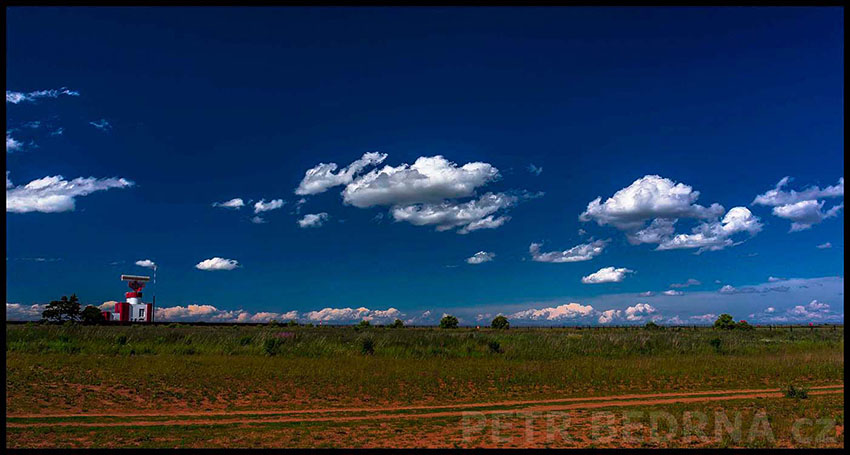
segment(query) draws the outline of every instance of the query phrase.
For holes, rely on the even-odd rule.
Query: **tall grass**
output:
[[[710,356],[725,355],[750,355],[843,349],[843,328],[789,331],[763,329],[750,331],[716,331],[709,328],[652,331],[639,328],[583,329],[513,329],[509,331],[464,329],[450,331],[433,328],[402,329],[334,327],[194,326],[112,326],[6,325],[6,353],[130,356],[149,355],[244,355],[319,358],[357,355],[362,353],[364,335],[371,340],[370,355],[392,358],[486,358],[497,354],[509,360],[555,360],[586,356],[611,358],[620,357],[698,354]],[[496,342],[500,350],[491,349]]]

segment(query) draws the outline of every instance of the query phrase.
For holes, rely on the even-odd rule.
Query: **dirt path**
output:
[[[102,417],[201,417],[251,415],[331,414],[363,412],[367,415],[349,416],[344,415],[267,418],[205,419],[192,419],[145,421],[118,421],[88,422],[68,421],[21,423],[6,422],[6,428],[46,427],[61,426],[90,427],[189,425],[221,425],[263,423],[309,422],[431,418],[464,416],[472,412],[476,415],[486,415],[591,409],[609,407],[646,406],[664,404],[719,401],[762,398],[776,398],[784,396],[779,389],[743,389],[731,390],[631,395],[621,395],[598,397],[586,397],[525,401],[512,401],[434,406],[407,406],[376,408],[341,408],[282,411],[250,411],[178,413],[98,414],[45,414],[7,415],[7,418],[79,418]],[[812,387],[809,395],[843,394],[843,384]],[[463,411],[446,411],[400,414],[395,412],[412,410],[427,411],[436,409],[467,409]],[[522,408],[469,411],[475,408],[517,406],[530,405]]]

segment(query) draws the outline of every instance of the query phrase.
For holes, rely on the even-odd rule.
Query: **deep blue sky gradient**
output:
[[[431,308],[467,308],[666,289],[669,284],[695,277],[704,284],[695,290],[716,291],[715,280],[738,286],[765,282],[768,276],[807,278],[843,275],[843,213],[804,232],[788,233],[789,222],[771,215],[769,208],[749,204],[787,174],[795,187],[834,185],[843,174],[843,10],[835,8],[351,8],[160,8],[8,8],[7,13],[7,91],[70,87],[82,95],[7,106],[7,129],[31,120],[47,120],[66,129],[61,137],[32,136],[39,147],[6,155],[8,175],[16,185],[49,175],[129,178],[137,186],[78,198],[76,212],[7,214],[7,302],[35,303],[76,291],[87,304],[117,299],[124,290],[117,275],[145,271],[131,264],[146,257],[160,264],[157,294],[160,305],[212,304],[219,308],[276,311],[362,306],[415,312]],[[386,209],[343,206],[338,187],[308,200],[303,213],[329,212],[331,220],[320,229],[300,229],[295,222],[293,191],[307,169],[321,162],[349,163],[370,150],[389,154],[385,164],[411,163],[418,157],[440,154],[459,164],[482,160],[500,169],[503,178],[483,189],[543,191],[545,196],[517,205],[504,227],[462,235],[372,218]],[[747,206],[766,223],[763,232],[739,246],[695,256],[694,250],[654,251],[652,245],[631,246],[617,229],[579,222],[578,216],[598,195],[606,198],[645,174],[657,174],[695,187],[702,205]],[[613,238],[603,255],[585,263],[551,264],[530,261],[529,243],[545,241],[545,250],[566,249],[586,241],[579,228],[598,238]],[[209,206],[233,198],[285,198],[284,209],[267,213],[268,224],[250,224],[247,210],[237,213]],[[592,286],[580,284],[580,278],[605,266],[627,267],[638,272],[621,283]],[[232,272],[202,272],[192,266],[213,255],[237,259],[244,266]],[[463,261],[480,249],[497,253],[495,261],[472,267]],[[114,127],[105,133],[87,124],[103,117]],[[530,162],[545,168],[539,178],[525,170]],[[24,260],[36,257],[62,259],[51,263]],[[843,312],[843,300],[829,303]],[[833,249],[814,248],[829,240]]]

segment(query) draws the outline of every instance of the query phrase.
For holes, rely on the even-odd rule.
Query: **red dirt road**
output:
[[[346,408],[282,410],[232,411],[157,413],[45,414],[27,414],[7,415],[7,419],[22,418],[45,418],[72,419],[53,422],[6,422],[6,428],[14,428],[67,426],[86,427],[186,425],[222,425],[264,423],[309,422],[435,418],[444,417],[460,417],[473,412],[477,415],[485,415],[558,411],[612,407],[647,406],[663,404],[703,402],[764,398],[779,398],[783,396],[780,389],[741,389],[732,390],[583,397],[544,400],[459,404],[436,406],[408,406],[373,408]],[[74,419],[97,417],[209,417],[251,415],[283,416],[278,418],[191,419],[79,422]],[[809,395],[844,394],[844,384],[812,387]],[[509,407],[507,406],[525,406],[511,409],[492,409],[473,411],[477,408]],[[425,411],[454,409],[449,411],[400,413],[406,411]],[[346,413],[366,413],[354,416],[338,415]],[[318,414],[315,416],[287,416],[304,414]]]

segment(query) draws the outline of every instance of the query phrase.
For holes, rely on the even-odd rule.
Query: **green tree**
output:
[[[291,319],[287,324],[287,326],[291,327],[295,327],[299,325],[297,321],[293,319]]]
[[[70,300],[67,296],[62,296],[60,300],[56,301],[51,301],[46,307],[42,314],[43,318],[52,322],[77,321],[80,315],[80,303],[78,298],[75,294],[71,294]]]
[[[80,315],[82,323],[88,325],[95,325],[100,324],[104,322],[104,318],[102,313],[100,309],[91,305],[87,305],[83,310]]]
[[[367,328],[371,326],[371,324],[369,320],[364,320],[366,319],[359,321],[358,327],[363,328]]]
[[[393,328],[403,328],[404,326],[404,322],[399,319],[395,319],[395,321],[388,327]]]
[[[510,324],[507,318],[503,315],[499,315],[493,319],[490,326],[494,329],[509,329]]]
[[[445,315],[440,321],[440,328],[448,329],[452,329],[457,328],[459,323],[458,319],[454,316],[450,315]]]
[[[731,315],[725,313],[720,315],[714,323],[714,328],[726,330],[730,330],[734,329],[736,325],[734,319]]]

